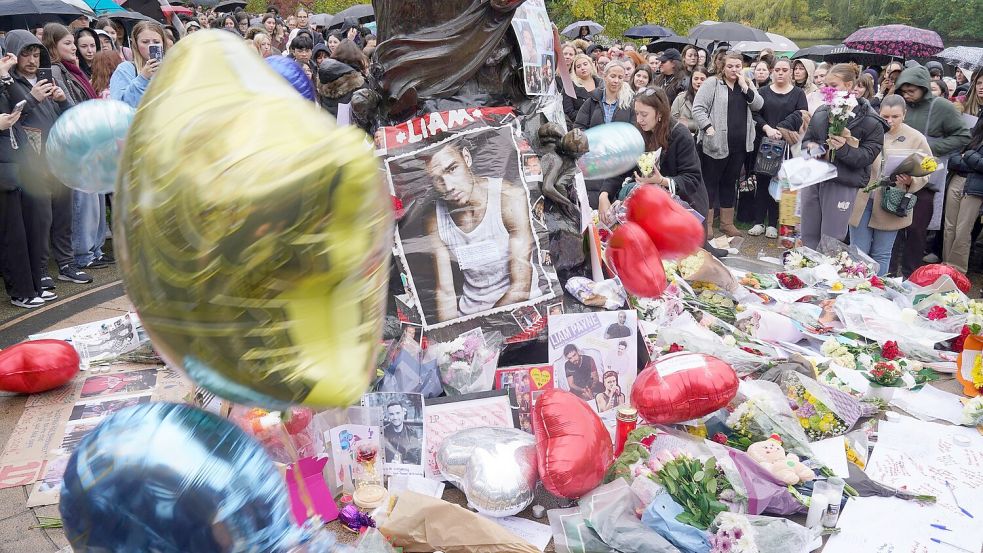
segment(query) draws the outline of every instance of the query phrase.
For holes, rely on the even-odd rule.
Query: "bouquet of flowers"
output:
[[[977,396],[967,401],[964,406],[963,411],[963,420],[962,424],[966,426],[983,426],[983,396]]]
[[[903,378],[905,372],[900,362],[896,361],[881,361],[875,363],[870,370],[863,372],[863,376],[873,384],[883,387],[903,387],[905,384]]]
[[[831,358],[833,362],[840,366],[847,368],[855,368],[857,363],[854,355],[850,348],[835,339],[830,339],[823,343],[819,351],[825,356]]]
[[[795,290],[805,288],[806,286],[805,282],[797,276],[791,273],[778,273],[776,276],[778,281],[782,288],[789,290]]]
[[[824,103],[829,106],[829,125],[828,134],[830,137],[837,136],[844,136],[849,121],[856,116],[852,109],[858,105],[856,98],[848,91],[840,91],[832,87],[824,87],[820,90],[823,96]],[[830,161],[835,160],[835,150],[830,150]]]
[[[790,271],[803,268],[810,268],[818,266],[822,260],[822,256],[813,250],[806,248],[801,248],[796,250],[790,250],[785,253],[783,261],[786,270]]]
[[[905,174],[915,177],[919,177],[926,176],[938,170],[938,162],[933,156],[924,154],[919,152],[913,152],[906,158],[892,171],[890,175],[882,175],[880,180],[867,186],[863,191],[870,192],[880,186],[889,186],[896,182],[897,176]]]
[[[661,148],[657,151],[643,153],[638,159],[638,167],[642,176],[646,177],[651,176],[659,162],[661,152]]]
[[[493,333],[487,337],[475,332],[469,332],[450,342],[436,344],[438,369],[447,395],[461,395],[491,390],[494,383],[494,375],[501,350],[502,337],[500,333]]]
[[[726,425],[734,436],[731,442],[748,444],[767,439],[774,434],[779,435],[786,450],[797,455],[801,458],[814,458],[815,454],[811,450],[808,437],[799,422],[799,418],[794,414],[782,389],[775,383],[761,380],[741,382],[738,395],[732,405],[736,405],[726,421]]]
[[[793,371],[785,371],[777,382],[787,396],[791,408],[809,439],[815,441],[841,435],[849,431],[864,413],[858,400],[852,396],[837,389],[825,386],[806,376]]]
[[[809,547],[820,535],[821,525],[812,530],[785,518],[781,518],[725,512],[720,514],[710,527],[710,553],[770,553],[808,551]]]
[[[763,289],[771,289],[778,288],[779,284],[775,276],[772,275],[749,272],[738,282],[747,287],[760,290]]]
[[[733,494],[733,490],[727,478],[718,466],[715,456],[701,461],[684,452],[676,450],[671,453],[664,450],[649,458],[645,465],[650,471],[646,476],[660,483],[684,511],[675,518],[680,522],[705,530],[719,513],[727,511],[729,507],[719,499]]]

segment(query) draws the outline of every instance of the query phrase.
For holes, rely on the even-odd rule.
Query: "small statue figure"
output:
[[[543,172],[542,191],[545,197],[557,205],[568,218],[579,221],[579,207],[570,199],[573,195],[576,160],[588,150],[588,142],[582,130],[576,129],[564,135],[560,126],[554,123],[546,123],[539,127],[538,134],[540,149],[540,161]]]

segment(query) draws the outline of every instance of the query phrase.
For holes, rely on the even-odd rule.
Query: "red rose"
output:
[[[718,432],[711,437],[713,441],[721,444],[726,445],[726,444],[728,440],[727,436],[723,433],[722,432]]]
[[[882,280],[878,276],[874,275],[869,281],[871,286],[880,289],[884,289],[885,286]]]
[[[657,438],[657,434],[654,433],[641,440],[641,444],[646,448],[652,447],[651,446]]]
[[[881,355],[884,358],[890,360],[895,360],[903,356],[900,350],[896,341],[887,341],[882,348]]]
[[[682,351],[684,351],[683,347],[676,343],[673,343],[669,346],[668,353],[674,353]]]
[[[398,219],[402,217],[404,212],[404,208],[403,203],[400,198],[395,196],[391,196],[392,205],[394,210],[395,216]]]
[[[939,320],[947,318],[947,311],[944,307],[936,305],[931,308],[926,315],[927,319],[932,320]]]

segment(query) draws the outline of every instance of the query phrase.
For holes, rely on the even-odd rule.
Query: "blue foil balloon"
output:
[[[111,100],[90,100],[77,105],[60,116],[49,133],[46,144],[47,160],[53,175],[70,188],[89,193],[111,193],[114,189],[123,145],[135,114],[134,108],[122,102]]]
[[[308,100],[313,101],[315,97],[313,85],[301,66],[296,60],[285,56],[270,56],[264,59],[274,70],[288,81],[298,93]]]
[[[67,464],[59,507],[67,537],[76,552],[164,552],[291,552],[305,537],[305,532],[293,524],[285,481],[261,445],[229,420],[190,406],[168,403],[151,403],[123,409],[103,422],[81,442]]]
[[[621,122],[614,122],[587,129],[585,133],[589,143],[589,151],[578,160],[578,166],[586,179],[601,179],[619,176],[630,170],[637,165],[639,157],[645,152],[645,143],[640,131],[632,124]]]

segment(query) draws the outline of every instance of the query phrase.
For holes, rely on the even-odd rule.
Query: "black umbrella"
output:
[[[125,4],[121,3],[126,10],[135,11],[147,16],[156,21],[160,21],[164,19],[164,15],[159,0],[127,0]]]
[[[675,36],[674,31],[659,25],[650,24],[632,27],[625,31],[624,36],[627,38],[637,39],[650,38],[657,38]]]
[[[246,0],[223,0],[217,4],[214,8],[216,12],[232,12],[239,8],[244,9],[247,3]]]
[[[346,19],[352,18],[361,23],[369,22],[375,19],[374,11],[372,6],[368,4],[359,4],[341,11],[333,16],[329,29],[330,28],[342,27]]]
[[[688,36],[692,39],[701,39],[711,41],[724,41],[732,43],[742,41],[770,41],[770,39],[764,31],[736,23],[726,22],[706,22],[690,29]]]
[[[81,16],[85,15],[83,11],[77,7],[58,0],[2,0],[0,4],[0,29],[4,30],[21,29],[28,29],[34,26],[52,22],[70,23]]]
[[[838,46],[830,45],[816,45],[800,49],[792,55],[792,59],[809,59],[813,61],[822,61],[824,56],[831,52],[834,48],[838,48]]]
[[[855,49],[844,46],[837,46],[832,49],[823,57],[823,61],[834,63],[845,63],[854,62],[864,66],[879,65],[884,65],[891,62],[894,58],[889,55],[873,53]]]
[[[649,43],[646,48],[649,53],[655,53],[670,48],[674,48],[681,51],[686,45],[694,45],[706,50],[712,41],[708,40],[693,40],[689,37],[679,36],[669,36]]]

